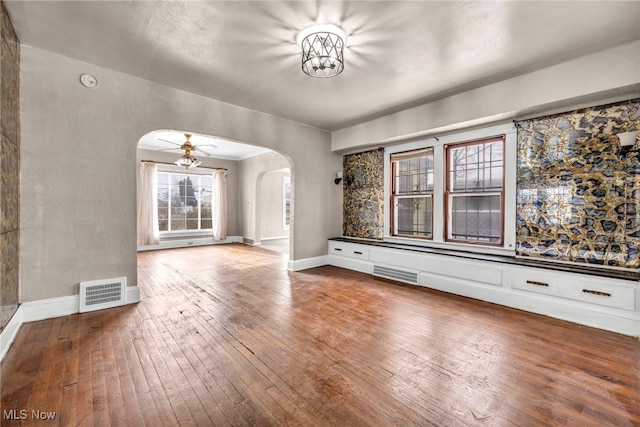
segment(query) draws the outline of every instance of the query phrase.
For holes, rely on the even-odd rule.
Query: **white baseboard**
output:
[[[21,312],[21,321],[24,323],[42,320],[50,318],[64,316],[79,313],[79,295],[70,296],[39,300],[26,302],[20,305],[19,309]]]
[[[125,299],[126,303],[126,304],[130,304],[140,302],[141,298],[140,297],[140,289],[136,286],[127,286]]]
[[[20,305],[16,312],[5,327],[0,334],[0,360],[3,360],[22,324],[51,318],[64,316],[79,313],[79,295],[67,296],[26,302]],[[126,304],[136,303],[140,301],[140,289],[136,286],[127,286],[126,295]]]
[[[6,353],[10,347],[14,340],[22,324],[20,305],[17,310],[12,317],[8,323],[4,328],[0,334],[0,360],[3,360]]]
[[[176,248],[211,245],[233,243],[243,243],[243,238],[240,236],[229,236],[224,240],[215,240],[212,238],[205,238],[199,237],[178,239],[174,240],[166,240],[161,242],[157,245],[141,245],[137,247],[138,252],[144,251]]]
[[[315,257],[297,260],[289,260],[287,266],[288,270],[293,271],[299,271],[311,268],[327,265],[328,263],[328,255]]]

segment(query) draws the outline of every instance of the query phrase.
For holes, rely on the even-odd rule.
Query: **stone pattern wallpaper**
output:
[[[632,268],[638,268],[640,264],[638,249],[640,240],[640,142],[629,149],[621,149],[616,133],[628,131],[640,131],[640,99],[639,99],[518,122],[517,199],[517,254],[526,256],[556,260]]]
[[[0,136],[1,140],[0,151],[0,257],[1,261],[0,274],[0,331],[4,328],[17,309],[19,301],[19,180],[20,160],[20,127],[19,104],[19,78],[20,46],[4,4],[0,1],[0,27],[2,39],[0,46]]]
[[[382,240],[383,236],[384,216],[384,149],[378,149],[370,151],[343,156],[343,208],[344,212],[343,229],[343,236],[352,237]]]

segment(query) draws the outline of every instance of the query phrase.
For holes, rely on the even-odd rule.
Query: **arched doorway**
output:
[[[276,221],[267,217],[265,211],[258,209],[266,199],[262,197],[264,190],[257,185],[258,181],[263,182],[264,174],[279,170],[291,170],[291,160],[284,155],[268,149],[190,132],[190,141],[196,146],[207,147],[205,151],[196,149],[193,153],[201,163],[195,168],[186,168],[175,165],[175,161],[183,153],[180,148],[185,139],[185,131],[157,130],[146,134],[139,140],[136,151],[137,165],[144,160],[155,162],[159,171],[171,177],[163,177],[165,183],[172,179],[177,183],[191,183],[200,178],[195,176],[205,174],[212,169],[223,168],[227,170],[227,238],[223,241],[213,241],[206,229],[182,227],[177,220],[178,229],[172,229],[170,219],[163,222],[158,245],[138,246],[138,250],[148,250],[166,248],[172,248],[234,242],[253,244],[260,243],[260,221]],[[180,214],[180,209],[163,206],[169,214]],[[292,216],[293,202],[293,189],[291,184],[289,212]],[[199,201],[194,193],[194,206],[181,206],[191,212]],[[171,190],[167,187],[162,187],[165,193],[158,196],[167,199]],[[293,236],[294,230],[293,225],[290,220],[287,237]],[[282,183],[277,190],[282,193]],[[282,211],[277,217],[282,221]]]
[[[266,171],[258,176],[256,184],[256,244],[260,244],[263,248],[288,254],[289,250],[292,205],[291,190],[291,175],[289,167],[274,170]]]

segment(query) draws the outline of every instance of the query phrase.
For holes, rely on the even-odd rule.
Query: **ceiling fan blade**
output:
[[[183,151],[179,149],[181,148],[171,148],[167,149],[161,149],[156,151],[166,151],[177,152],[181,152]]]
[[[175,145],[179,147],[182,145],[182,144],[167,140],[166,139],[158,138],[158,140],[170,143]]]
[[[197,146],[198,148],[207,147],[213,149],[215,149],[220,148],[216,145],[210,144],[205,144],[203,145],[201,144]]]
[[[195,155],[198,156],[211,157],[211,154],[210,154],[203,150],[199,148],[195,150]]]

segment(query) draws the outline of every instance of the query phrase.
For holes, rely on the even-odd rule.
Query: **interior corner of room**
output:
[[[283,282],[298,277],[297,287],[314,281],[314,267],[339,269],[362,280],[384,279],[400,286],[422,287],[567,321],[571,328],[590,327],[630,337],[640,337],[640,25],[640,2],[470,2],[400,2],[327,2],[315,8],[304,2],[53,2],[0,1],[2,33],[0,79],[1,118],[0,257],[0,359],[5,357],[24,323],[81,313],[88,286],[121,294],[114,306],[141,302],[139,257],[157,249],[178,250],[182,257],[211,245],[267,252]],[[342,19],[339,26],[310,26],[313,14]]]

